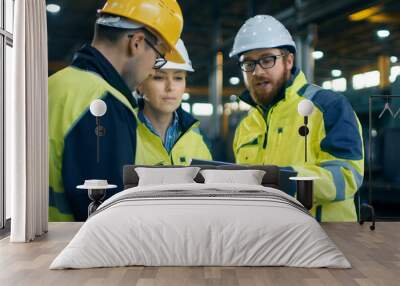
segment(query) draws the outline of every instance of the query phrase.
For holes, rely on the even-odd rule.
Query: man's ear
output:
[[[294,54],[290,53],[288,53],[287,58],[287,68],[288,70],[292,70],[292,69],[294,65]]]
[[[144,48],[144,41],[145,37],[143,32],[139,31],[136,31],[129,39],[129,49],[128,51],[131,56],[137,54],[138,52],[139,51]]]

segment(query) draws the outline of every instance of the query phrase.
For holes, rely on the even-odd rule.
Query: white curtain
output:
[[[10,242],[28,242],[48,231],[48,153],[47,100],[47,80],[48,72],[46,6],[45,0],[17,0],[15,3],[13,51],[14,60],[13,81],[13,92],[6,99],[6,187],[11,189],[11,233]]]

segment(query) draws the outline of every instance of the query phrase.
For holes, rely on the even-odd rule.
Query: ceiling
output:
[[[349,77],[356,72],[376,68],[378,55],[385,54],[400,57],[400,1],[390,0],[382,1],[336,0],[310,1],[294,0],[267,1],[251,0],[225,0],[205,1],[186,0],[178,1],[181,6],[185,22],[182,37],[187,47],[196,72],[189,76],[188,85],[191,90],[199,96],[195,100],[207,100],[208,84],[213,58],[218,50],[223,52],[224,58],[224,95],[240,92],[243,86],[231,86],[228,79],[232,76],[240,76],[240,72],[235,61],[229,59],[228,54],[232,45],[235,34],[246,19],[257,14],[268,14],[275,15],[288,26],[293,35],[306,34],[308,24],[314,24],[317,30],[317,36],[314,49],[324,51],[324,58],[315,62],[315,81],[318,85],[324,80],[331,78],[330,71],[335,68],[341,69],[344,76]],[[52,73],[69,64],[74,51],[79,48],[82,44],[91,40],[95,18],[96,10],[102,7],[105,1],[84,0],[86,1],[50,0],[46,3],[52,3],[61,5],[61,11],[55,15],[48,13],[48,30],[49,72]],[[389,37],[383,40],[376,37],[376,31],[382,28],[388,29],[392,33]],[[354,21],[349,18],[351,14],[360,20]]]

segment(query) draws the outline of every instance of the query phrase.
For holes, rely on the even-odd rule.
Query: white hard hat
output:
[[[96,24],[100,24],[99,25],[111,27],[123,29],[138,29],[144,27],[144,25],[122,17],[112,15],[108,15],[106,14],[101,16],[96,20]]]
[[[240,28],[234,40],[233,48],[229,55],[231,57],[236,56],[251,50],[265,48],[275,48],[285,46],[293,47],[293,52],[295,52],[296,48],[295,44],[289,32],[282,23],[281,23],[273,17],[268,15],[257,15],[247,20]]]
[[[194,72],[191,61],[183,41],[179,39],[176,45],[176,48],[183,58],[185,62],[186,63],[181,64],[169,61],[160,69],[171,69],[182,70],[190,72]]]

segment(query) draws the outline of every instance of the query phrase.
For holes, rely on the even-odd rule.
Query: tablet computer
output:
[[[190,165],[210,165],[214,166],[227,165],[236,165],[236,164],[228,162],[218,161],[209,160],[205,160],[193,158],[191,161]]]

